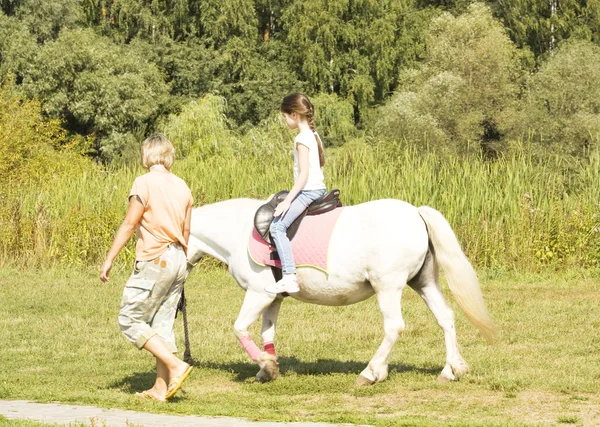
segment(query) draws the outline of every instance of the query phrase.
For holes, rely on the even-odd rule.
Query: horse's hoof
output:
[[[277,379],[279,376],[279,370],[278,363],[275,361],[270,360],[266,362],[262,369],[267,377],[268,377],[268,381],[272,381]]]
[[[374,384],[376,382],[373,380],[371,380],[360,374],[356,380],[355,385],[360,387],[365,386],[369,386]]]
[[[260,370],[256,377],[257,381],[262,382],[262,383],[272,381],[278,378],[279,374],[279,369],[277,360],[276,356],[269,354],[265,352],[262,352],[257,361],[261,369]]]

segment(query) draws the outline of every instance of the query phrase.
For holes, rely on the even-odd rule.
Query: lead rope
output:
[[[185,296],[184,289],[182,289],[182,294],[178,306],[178,310],[182,313],[183,317],[184,333],[184,340],[185,344],[184,361],[191,365],[193,361],[191,354],[188,325],[187,318],[187,313],[186,309],[187,303]]]

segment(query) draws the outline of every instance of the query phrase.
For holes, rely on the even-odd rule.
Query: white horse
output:
[[[444,334],[446,349],[446,363],[437,380],[444,381],[456,380],[468,370],[468,366],[459,353],[454,324],[453,312],[444,299],[439,286],[439,264],[446,275],[451,292],[467,317],[489,342],[495,334],[495,327],[487,311],[475,272],[463,253],[454,233],[445,218],[437,210],[424,206],[418,208],[400,200],[384,199],[346,207],[339,218],[329,246],[328,274],[310,267],[298,268],[297,273],[301,290],[290,297],[304,302],[333,306],[350,305],[364,300],[375,294],[383,317],[384,339],[373,357],[357,379],[358,385],[369,385],[385,380],[388,374],[388,359],[394,344],[405,327],[401,312],[401,294],[407,284],[421,296],[434,315]],[[251,358],[259,364],[258,381],[276,380],[279,371],[272,347],[267,351],[260,351],[249,335],[249,327],[262,315],[262,343],[274,343],[277,317],[283,297],[265,292],[265,285],[274,281],[271,269],[254,264],[248,253],[248,242],[255,212],[266,201],[247,199],[234,199],[200,207],[193,210],[188,257],[191,265],[195,265],[205,253],[229,265],[230,273],[246,294],[238,317],[234,324],[234,332]]]

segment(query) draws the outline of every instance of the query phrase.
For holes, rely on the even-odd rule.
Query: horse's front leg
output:
[[[263,311],[275,300],[276,296],[263,292],[256,291],[249,288],[246,293],[241,310],[234,324],[234,331],[240,343],[252,360],[258,363],[262,371],[265,366],[276,364],[276,357],[266,352],[259,349],[250,336],[249,329],[251,325],[255,322]]]
[[[274,343],[276,328],[276,323],[283,298],[277,298],[264,310],[262,317],[262,328],[263,350],[276,358],[276,353]],[[277,379],[279,375],[279,367],[275,359],[274,361],[268,361],[260,370],[256,377],[258,381],[263,382],[271,381]]]
[[[394,345],[397,340],[399,335],[405,328],[405,324],[402,317],[401,308],[401,297],[403,285],[399,285],[383,289],[376,289],[378,304],[383,318],[384,334],[384,339],[377,351],[367,366],[361,373],[356,381],[356,385],[370,385],[385,380],[388,375],[388,359]]]

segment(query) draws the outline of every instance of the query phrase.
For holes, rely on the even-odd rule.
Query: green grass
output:
[[[59,424],[53,423],[46,423],[34,421],[21,420],[11,419],[10,420],[0,416],[0,427],[55,427]],[[61,427],[89,427],[91,424],[77,423],[71,423],[66,425],[62,424],[61,423]],[[95,424],[97,425],[92,424],[92,427],[104,427],[101,423]]]
[[[198,366],[184,386],[184,392],[167,405],[138,401],[132,394],[150,386],[154,380],[153,360],[149,354],[138,351],[121,336],[116,320],[122,288],[128,272],[117,268],[109,284],[99,282],[96,269],[70,268],[22,271],[5,266],[0,272],[0,398],[66,402],[161,413],[243,417],[255,420],[346,422],[389,426],[446,426],[597,425],[600,421],[600,366],[597,362],[600,321],[600,274],[596,271],[571,271],[557,275],[519,275],[490,269],[481,274],[485,298],[502,334],[498,341],[489,347],[454,305],[460,350],[473,370],[459,382],[439,385],[435,380],[444,365],[445,355],[442,333],[418,296],[408,288],[403,297],[403,312],[407,327],[391,355],[389,380],[372,387],[355,388],[354,381],[373,355],[382,338],[381,319],[374,299],[349,307],[333,308],[303,304],[290,299],[283,302],[276,341],[282,376],[271,384],[254,383],[257,367],[248,360],[231,330],[244,294],[222,268],[204,268],[193,272],[186,288],[193,356]],[[182,338],[181,319],[177,319],[178,336]],[[260,342],[258,323],[252,334]]]

